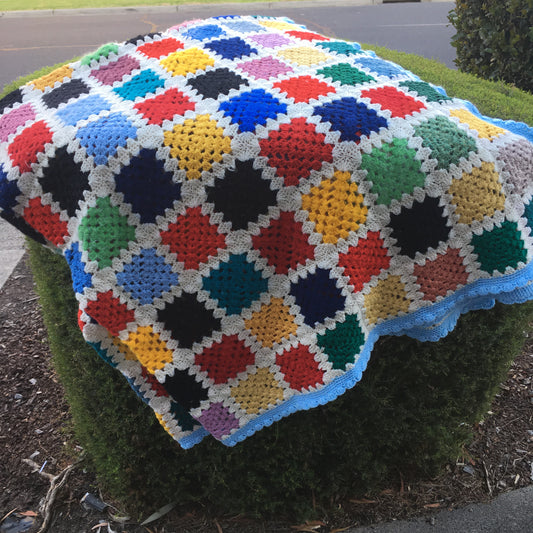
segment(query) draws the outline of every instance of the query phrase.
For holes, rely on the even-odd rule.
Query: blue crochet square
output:
[[[304,322],[308,325],[312,327],[328,318],[333,318],[337,312],[343,310],[345,305],[345,298],[342,294],[341,290],[336,286],[336,280],[331,278],[328,270],[318,268],[314,274],[308,274],[306,278],[299,279],[297,282],[292,284],[290,294],[294,297],[304,316]]]
[[[161,78],[152,70],[148,69],[135,76],[121,86],[114,89],[114,92],[126,100],[134,101],[138,97],[144,98],[148,93],[155,93],[156,89],[164,86],[165,80]]]
[[[265,31],[265,28],[251,22],[245,21],[239,21],[237,22],[225,22],[224,25],[230,29],[237,32],[245,33],[254,32]]]
[[[74,289],[77,293],[83,293],[84,289],[92,287],[92,278],[91,274],[85,271],[85,264],[82,260],[82,254],[79,249],[79,245],[76,241],[69,250],[66,250],[64,254],[71,271],[71,275]]]
[[[239,124],[239,128],[241,132],[253,132],[258,124],[264,126],[269,118],[274,119],[280,114],[287,112],[287,105],[281,102],[263,89],[255,89],[249,92],[245,92],[226,101],[220,104],[220,109],[224,111],[225,115],[231,118],[232,123]]]
[[[313,114],[322,117],[322,121],[331,123],[331,129],[339,131],[341,141],[358,141],[364,136],[368,136],[373,131],[378,131],[382,127],[387,127],[387,120],[383,117],[378,115],[376,111],[368,107],[363,103],[351,97],[344,97],[344,98],[316,107]]]
[[[257,53],[257,50],[253,48],[242,39],[238,37],[212,41],[206,44],[205,47],[213,51],[221,56],[225,59],[234,60],[234,59],[249,55],[253,53]]]
[[[368,57],[363,57],[359,56],[356,60],[357,64],[369,69],[381,76],[385,76],[391,78],[398,76],[404,76],[408,75],[408,72],[398,66],[378,58]]]
[[[164,170],[164,161],[156,158],[156,150],[142,149],[136,157],[131,158],[129,165],[122,167],[120,174],[115,177],[116,190],[124,194],[124,200],[132,205],[133,211],[139,215],[142,223],[155,223],[157,215],[164,215],[165,209],[170,208],[175,200],[180,200],[181,184],[173,182],[173,173]]]
[[[64,108],[57,111],[56,114],[62,121],[68,125],[73,126],[80,121],[88,119],[92,115],[98,115],[101,111],[110,110],[111,104],[99,95],[90,95],[68,105]]]
[[[144,305],[152,303],[156,297],[158,298],[178,284],[178,276],[166,262],[163,257],[158,256],[155,249],[143,249],[140,254],[134,256],[131,263],[125,265],[123,271],[116,274],[116,278],[119,285],[134,298]]]
[[[94,163],[97,165],[105,165],[109,157],[115,155],[119,146],[126,146],[127,140],[131,138],[135,139],[137,135],[137,130],[129,121],[125,116],[120,113],[112,113],[86,125],[78,130],[76,137],[79,139],[81,146],[85,148],[89,156],[94,156]]]
[[[209,39],[214,37],[218,37],[227,34],[220,27],[216,25],[209,24],[189,29],[185,32],[185,36],[195,40],[204,40]]]
[[[21,192],[17,184],[17,181],[8,181],[7,174],[4,170],[3,166],[0,165],[0,209],[7,212],[12,213],[12,209],[17,205],[16,197],[21,194]]]

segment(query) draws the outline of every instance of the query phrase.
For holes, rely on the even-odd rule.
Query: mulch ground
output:
[[[50,490],[52,479],[78,460],[81,452],[73,436],[68,409],[61,386],[54,372],[38,301],[33,289],[32,275],[24,258],[0,292],[0,531],[15,531],[24,521],[34,523],[29,532],[38,532],[46,515],[48,519],[47,531],[55,533],[113,532],[142,533],[237,533],[307,531],[330,533],[350,527],[431,514],[442,509],[451,509],[475,503],[488,501],[501,493],[533,484],[533,338],[527,338],[523,352],[516,358],[485,420],[475,427],[475,438],[455,463],[450,463],[438,478],[413,482],[400,479],[390,480],[389,488],[376,497],[349,500],[340,504],[335,512],[319,521],[299,525],[287,522],[260,522],[240,517],[207,517],[195,512],[173,511],[145,527],[126,519],[127,511],[110,507],[101,512],[80,503],[87,491],[107,503],[111,499],[100,491],[96,480],[84,459],[72,469],[64,485],[52,494]],[[48,514],[42,507],[48,503]]]

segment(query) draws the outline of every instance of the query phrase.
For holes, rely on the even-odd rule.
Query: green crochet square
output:
[[[527,258],[527,252],[520,231],[518,230],[516,222],[511,222],[506,220],[500,227],[496,227],[490,231],[485,231],[480,235],[474,235],[471,242],[474,247],[474,251],[478,256],[478,260],[481,265],[481,269],[492,275],[495,270],[503,274],[508,266],[516,270],[519,262],[526,262]]]
[[[423,146],[428,147],[432,150],[431,157],[437,160],[437,168],[444,170],[449,168],[451,164],[457,164],[461,158],[468,158],[471,152],[477,152],[477,147],[475,139],[466,134],[463,130],[459,129],[453,122],[442,116],[437,116],[415,127],[415,134],[423,138]]]
[[[353,85],[353,86],[375,81],[373,77],[363,72],[347,63],[342,63],[326,67],[317,71],[317,74],[320,74],[327,78],[331,79],[333,82],[338,81],[344,85]]]
[[[429,84],[429,83],[421,81],[408,80],[400,84],[400,87],[406,87],[409,91],[416,92],[420,96],[422,96],[426,98],[428,102],[441,102],[451,100],[451,98],[442,94]]]
[[[110,43],[101,47],[94,52],[85,56],[81,60],[81,65],[90,65],[92,61],[99,61],[103,57],[108,58],[111,53],[118,54],[118,45],[114,43]]]
[[[421,170],[421,162],[415,158],[417,151],[408,147],[408,139],[393,139],[392,143],[383,143],[381,148],[374,148],[370,154],[362,154],[361,168],[368,172],[366,179],[372,183],[372,192],[378,195],[376,203],[387,205],[394,199],[400,200],[403,193],[411,194],[415,187],[423,187],[426,175]]]
[[[344,370],[348,364],[355,362],[355,357],[358,353],[365,340],[363,333],[356,315],[349,315],[344,322],[337,324],[334,330],[327,330],[325,334],[317,336],[317,343],[324,351],[328,357],[328,361],[332,364],[333,369],[340,369]]]
[[[100,269],[111,266],[113,258],[118,257],[122,249],[127,248],[130,241],[135,240],[135,227],[128,224],[127,217],[121,214],[118,206],[111,205],[109,197],[96,199],[96,206],[89,208],[87,214],[82,220],[79,227],[79,237],[84,249],[88,251],[89,260],[97,262]]]

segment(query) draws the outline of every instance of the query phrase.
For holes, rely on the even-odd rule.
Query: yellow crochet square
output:
[[[161,339],[159,334],[153,331],[152,326],[141,326],[134,332],[130,333],[127,340],[123,342],[136,356],[139,361],[150,373],[154,373],[156,370],[164,368],[165,365],[172,362],[173,358],[173,352],[169,350],[165,341]]]
[[[471,129],[477,131],[480,138],[486,138],[491,140],[496,137],[506,132],[506,130],[491,124],[477,117],[468,111],[463,109],[450,110],[450,115],[459,119],[461,123],[466,124]]]
[[[274,375],[266,368],[260,368],[256,374],[251,374],[231,390],[231,395],[244,411],[250,414],[258,414],[262,409],[266,409],[279,403],[283,398],[283,390],[276,380]]]
[[[331,56],[314,48],[303,46],[301,47],[295,47],[279,51],[277,55],[289,61],[297,64],[301,66],[311,66],[319,64],[331,59]]]
[[[492,217],[497,210],[503,210],[505,206],[505,199],[499,179],[499,175],[496,171],[493,163],[482,162],[481,167],[474,167],[471,173],[463,173],[462,178],[453,180],[448,192],[452,197],[452,202],[456,207],[455,211],[459,216],[459,223],[470,224],[475,220],[482,221],[485,216]]]
[[[366,315],[370,324],[374,324],[381,320],[394,317],[400,313],[405,313],[409,310],[410,300],[407,295],[405,285],[402,281],[400,276],[396,275],[392,275],[383,280],[379,280],[377,285],[371,289],[370,293],[365,296],[365,303]]]
[[[294,24],[288,23],[289,22],[270,20],[262,21],[258,23],[263,26],[280,30],[302,30],[302,28]]]
[[[29,85],[34,85],[38,90],[44,91],[48,87],[53,88],[56,82],[63,82],[65,78],[71,78],[73,70],[70,66],[65,65],[41,77],[31,81],[26,84]]]
[[[258,340],[265,346],[271,348],[276,343],[280,343],[284,338],[288,339],[291,334],[295,334],[298,326],[294,321],[294,317],[290,314],[290,308],[284,304],[282,298],[272,298],[270,303],[261,307],[260,311],[253,313],[251,319],[245,321],[245,325]]]
[[[211,119],[209,115],[200,115],[192,119],[186,119],[183,124],[176,124],[172,131],[165,131],[164,136],[164,146],[171,146],[170,155],[178,159],[179,168],[186,171],[188,180],[200,179],[202,171],[210,171],[214,162],[221,163],[223,154],[231,153],[231,139],[225,136],[222,128],[218,127],[217,122]]]
[[[178,51],[171,54],[160,62],[161,65],[174,76],[184,76],[190,73],[194,73],[198,70],[205,70],[206,66],[214,66],[214,59],[207,53],[197,48],[193,47],[182,51]]]
[[[357,184],[351,181],[351,174],[347,172],[336,171],[331,179],[324,179],[319,186],[313,187],[308,194],[302,197],[302,208],[308,211],[309,219],[315,223],[315,231],[322,234],[324,243],[337,243],[339,239],[347,237],[351,231],[355,231],[366,221],[368,208],[363,204],[364,200],[363,195],[359,194]]]
[[[125,344],[117,337],[110,337],[112,343],[117,349],[119,353],[123,355],[126,360],[131,360],[136,361],[137,359],[136,355],[132,352],[130,348]]]

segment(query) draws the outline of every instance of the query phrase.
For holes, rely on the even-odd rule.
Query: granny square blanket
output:
[[[61,252],[68,263],[79,307],[78,321],[84,337],[105,361],[122,373],[139,396],[150,405],[163,427],[186,449],[209,435],[231,446],[292,412],[330,402],[360,380],[378,336],[407,334],[422,340],[437,340],[453,328],[461,312],[532,299],[533,132],[527,125],[483,118],[471,103],[448,97],[444,91],[351,42],[327,38],[284,18],[243,16],[193,21],[156,33],[105,46],[14,91],[0,101],[0,214],[24,233]]]

